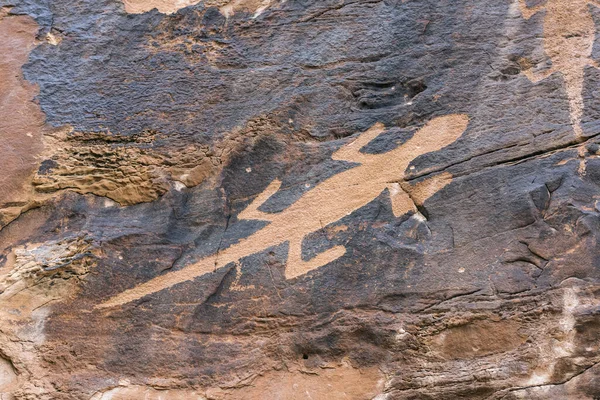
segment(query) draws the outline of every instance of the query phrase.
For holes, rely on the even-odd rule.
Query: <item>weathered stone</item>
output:
[[[599,399],[599,333],[600,137],[596,35],[600,3],[592,0],[507,0],[491,2],[414,0],[184,0],[180,1],[96,0],[0,0],[0,172],[0,399],[379,399]]]

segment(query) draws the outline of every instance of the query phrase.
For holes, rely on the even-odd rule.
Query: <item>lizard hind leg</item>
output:
[[[345,254],[347,250],[344,246],[338,245],[326,250],[307,261],[302,260],[302,240],[295,240],[291,239],[289,243],[288,257],[285,272],[286,279],[291,279],[305,274],[313,270],[332,262],[341,257]]]

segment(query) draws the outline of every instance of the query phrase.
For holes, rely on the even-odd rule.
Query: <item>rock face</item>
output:
[[[0,264],[0,400],[232,399],[600,399],[600,111],[597,33],[600,22],[600,2],[593,0],[498,1],[436,0],[69,0],[0,0]]]

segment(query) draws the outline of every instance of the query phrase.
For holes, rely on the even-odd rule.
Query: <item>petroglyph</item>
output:
[[[584,106],[582,94],[583,88],[585,66],[599,67],[597,63],[590,58],[595,38],[595,24],[589,9],[590,5],[600,6],[600,0],[550,0],[529,8],[524,0],[519,0],[519,4],[522,15],[527,20],[540,11],[545,10],[544,23],[544,49],[552,64],[552,68],[536,73],[529,69],[523,72],[534,84],[556,72],[562,73],[569,102],[571,124],[575,134],[578,138],[582,136],[581,120]]]
[[[288,243],[288,258],[285,273],[287,279],[298,277],[335,260],[344,255],[347,250],[342,246],[335,246],[307,261],[302,258],[302,243],[305,236],[337,221],[369,203],[387,189],[390,195],[393,213],[398,217],[410,211],[417,212],[416,206],[451,182],[450,173],[442,173],[414,185],[407,184],[404,180],[404,174],[412,160],[421,155],[439,150],[455,141],[465,130],[468,124],[468,116],[459,114],[435,118],[416,132],[412,138],[394,150],[381,154],[361,154],[361,149],[386,130],[380,122],[360,135],[357,139],[334,152],[331,158],[360,164],[331,177],[319,184],[282,212],[268,213],[259,210],[260,206],[280,189],[281,181],[275,180],[244,210],[238,215],[238,219],[268,221],[269,225],[246,238],[214,255],[205,258],[180,270],[165,274],[124,292],[99,305],[101,308],[121,305],[180,283],[211,272],[230,263],[277,245]]]

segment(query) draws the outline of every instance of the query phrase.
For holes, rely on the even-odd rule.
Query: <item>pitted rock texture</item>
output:
[[[274,0],[264,1],[0,0],[0,184],[0,400],[232,399],[481,399],[600,399],[600,258],[600,111],[597,33],[600,22],[600,2],[593,0],[490,1],[444,0]]]

